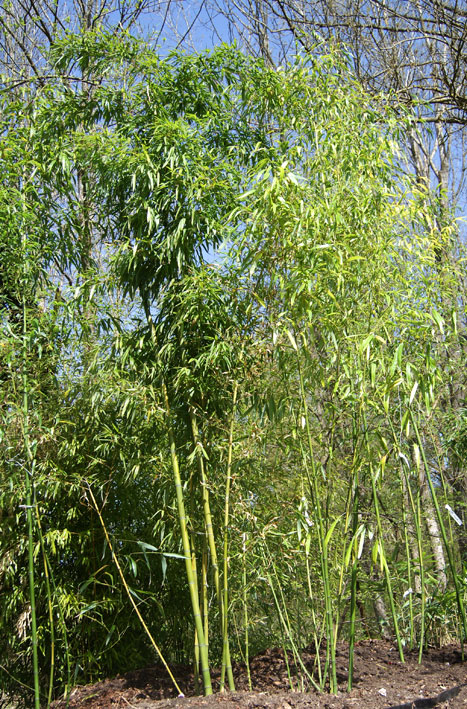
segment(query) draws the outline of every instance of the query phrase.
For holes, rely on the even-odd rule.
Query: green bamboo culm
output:
[[[36,505],[36,515],[37,527],[44,560],[46,567],[45,573],[49,603],[53,611],[53,598],[58,596],[52,565],[46,552],[40,516]],[[66,700],[66,708],[69,704],[71,687],[71,661],[66,624],[62,608],[60,602],[57,602],[56,606],[59,623],[63,634],[63,642],[65,654],[66,668],[66,681],[63,695],[63,699]],[[51,641],[53,643],[55,630],[51,626]],[[54,663],[51,659],[51,678],[53,675]],[[49,687],[48,707],[51,702],[51,692]],[[53,659],[53,654],[51,650],[51,657]]]
[[[221,633],[223,638],[223,654],[222,673],[220,687],[220,691],[223,691],[226,671],[230,690],[234,691],[235,687],[230,657],[230,650],[229,639],[225,637],[225,622],[224,599],[220,583],[218,559],[214,535],[210,505],[208,484],[203,456],[200,447],[199,432],[195,413],[192,407],[190,407],[190,418],[192,430],[193,440],[197,454],[198,466],[201,480],[205,528],[209,546],[213,571],[215,589],[219,608]]]
[[[37,527],[42,555],[47,596],[47,600],[50,630],[50,668],[49,683],[47,699],[47,708],[51,706],[53,692],[55,665],[55,632],[53,606],[53,598],[51,588],[49,573],[49,562],[45,547],[40,521],[40,516],[37,504],[35,507]]]
[[[425,471],[434,505],[438,522],[448,558],[450,568],[455,588],[456,599],[459,613],[462,623],[463,635],[460,640],[462,645],[467,637],[467,619],[458,577],[456,570],[452,549],[448,541],[446,530],[438,502],[424,448],[416,421],[412,411],[411,410],[410,416],[421,454]]]
[[[352,690],[354,667],[354,653],[356,629],[357,588],[358,558],[358,553],[356,548],[357,544],[358,515],[359,511],[359,478],[357,469],[355,474],[353,495],[352,514],[352,537],[353,553],[351,576],[351,597],[350,620],[349,655],[348,682],[348,691]]]
[[[34,523],[33,510],[34,500],[33,485],[35,461],[30,442],[29,419],[29,381],[27,368],[28,360],[28,326],[26,297],[23,292],[22,305],[23,314],[22,323],[22,376],[23,394],[22,409],[23,439],[26,459],[25,472],[26,504],[26,514],[28,534],[28,572],[31,615],[31,637],[33,662],[34,694],[34,709],[40,709],[39,667],[38,660],[38,648],[35,591],[34,546]]]
[[[201,558],[201,591],[202,613],[206,646],[209,648],[209,610],[208,587],[208,556],[206,539],[204,536],[203,542],[203,546]]]
[[[285,640],[284,630],[292,651],[296,668],[299,666],[303,674],[302,679],[306,677],[317,691],[320,691],[320,687],[309,672],[303,662],[298,648],[294,639],[291,623],[288,615],[286,602],[275,563],[271,553],[265,541],[263,547],[263,552],[266,568],[272,568],[280,597],[281,603],[279,601],[279,597],[276,591],[271,573],[267,571],[267,580],[273,596],[276,609],[280,623],[280,629],[284,653],[284,658],[286,663],[291,691],[295,691],[290,672]]]
[[[233,435],[237,403],[238,383],[235,383],[232,401],[232,411],[229,429],[228,450],[224,515],[224,535],[223,566],[223,606],[224,610],[223,621],[223,650],[221,680],[221,692],[223,688],[225,679],[225,672],[227,672],[229,687],[231,691],[235,690],[232,668],[231,664],[228,631],[228,563],[229,539],[228,535],[230,510],[230,493],[232,477],[233,443]]]
[[[405,511],[405,496],[410,501],[410,509],[415,527],[414,531],[416,539],[420,584],[420,626],[418,662],[421,663],[425,638],[426,604],[426,594],[425,571],[421,519],[422,521],[420,486],[418,485],[415,499],[410,482],[408,469],[409,465],[407,457],[399,452],[399,457],[401,461],[400,470],[400,483],[403,500],[402,511],[403,509],[404,532],[408,573],[408,587],[411,588],[411,553],[408,547],[408,516]],[[410,618],[410,650],[413,644],[416,633],[414,625],[412,595],[410,594],[409,606]],[[389,419],[390,427],[396,451],[399,447],[399,442],[393,425]]]
[[[407,469],[403,468],[404,481],[410,501],[415,523],[417,544],[417,548],[419,563],[420,582],[421,590],[420,630],[418,662],[421,663],[425,638],[426,610],[426,592],[425,569],[423,549],[422,528],[421,520],[422,520],[420,487],[418,485],[416,500],[414,500]]]
[[[377,475],[375,474],[373,465],[371,461],[371,455],[370,444],[368,434],[368,424],[365,412],[363,411],[364,436],[367,450],[370,462],[369,465],[369,472],[371,485],[373,505],[376,519],[377,529],[377,542],[381,565],[384,575],[391,613],[392,620],[399,654],[400,662],[405,663],[403,647],[395,605],[390,572],[387,561],[383,543],[383,531],[380,512],[380,508],[376,486]]]
[[[192,523],[189,528],[189,532],[191,551],[191,565],[192,573],[195,584],[195,591],[199,598],[197,558],[196,538],[195,531]],[[195,627],[194,636],[194,663],[194,678],[195,692],[198,696],[200,693],[200,660],[199,641],[196,629]],[[189,479],[189,500],[190,510],[189,514],[192,521],[194,518],[194,509],[195,497],[193,488],[194,484],[194,476],[192,472]],[[206,643],[208,646],[208,638],[206,637]]]
[[[178,514],[181,533],[186,572],[199,651],[204,690],[205,696],[212,695],[212,687],[209,666],[208,648],[206,643],[200,606],[196,578],[193,573],[192,564],[192,553],[187,525],[183,491],[174,433],[171,420],[171,410],[166,383],[162,378],[161,385],[163,402],[165,410],[165,417],[170,450],[171,463],[176,495]],[[146,318],[150,329],[152,341],[155,350],[157,354],[157,338],[154,324],[147,301],[143,301]]]
[[[245,662],[247,674],[249,690],[252,691],[252,684],[249,655],[249,632],[248,607],[246,563],[246,545],[247,535],[245,531],[242,536],[242,596],[244,620],[245,654]]]
[[[313,510],[317,522],[318,538],[320,549],[320,560],[325,606],[325,616],[326,636],[328,640],[326,647],[326,668],[324,675],[329,667],[329,684],[331,693],[337,693],[337,674],[332,607],[332,591],[330,583],[328,552],[328,543],[324,527],[324,522],[321,510],[321,505],[313,447],[304,382],[304,378],[301,366],[299,353],[297,347],[296,352],[300,391],[304,415],[311,469],[309,467],[307,457],[303,455],[304,466],[307,477],[313,504]]]
[[[408,494],[406,491],[406,487],[403,470],[401,470],[400,479],[400,488],[402,503],[402,515],[404,538],[405,553],[407,568],[407,583],[408,589],[412,589],[412,564],[408,531],[409,526],[409,522],[405,504]],[[412,650],[414,645],[414,622],[413,599],[411,591],[408,596],[409,608],[409,625],[410,631],[409,650]],[[402,462],[400,467],[402,469]]]
[[[313,624],[313,639],[315,650],[315,664],[318,674],[318,684],[321,690],[324,686],[321,666],[320,651],[320,640],[318,636],[318,623],[315,610],[316,605],[312,587],[312,576],[310,562],[310,557],[311,535],[309,525],[305,541],[305,554],[306,576],[306,580]],[[302,473],[301,480],[301,497],[305,500],[305,478]],[[298,430],[298,422],[296,428],[297,434],[297,438],[299,437]],[[302,448],[302,458],[304,458],[304,452]]]
[[[209,665],[208,650],[205,638],[196,581],[193,574],[192,568],[191,549],[188,532],[183,492],[174,434],[171,422],[171,416],[167,388],[165,382],[162,382],[162,392],[166,415],[167,429],[169,440],[172,468],[176,493],[177,505],[187,577],[194,619],[198,640],[200,656],[201,670],[205,695],[212,695],[212,689]]]
[[[271,575],[268,571],[267,576],[267,580],[273,596],[274,602],[278,616],[282,647],[288,677],[290,692],[295,692],[294,688],[288,655],[286,641],[285,643],[284,628],[285,628],[289,638],[291,638],[290,628],[287,626],[287,622],[282,611],[274,586]]]

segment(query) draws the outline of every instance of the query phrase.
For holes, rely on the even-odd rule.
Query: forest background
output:
[[[352,684],[354,644],[360,637],[393,637],[402,660],[405,649],[465,639],[466,551],[465,268],[465,165],[467,24],[465,4],[452,0],[377,0],[148,2],[9,0],[0,9],[1,110],[0,187],[0,528],[0,682],[4,701],[45,707],[74,685],[164,659],[168,663],[193,661],[204,692],[211,693],[210,667],[222,665],[222,683],[234,686],[230,663],[280,643],[292,653],[303,683],[336,691],[336,642],[349,641],[349,688]],[[300,648],[311,645],[326,652],[311,676],[300,660]]]

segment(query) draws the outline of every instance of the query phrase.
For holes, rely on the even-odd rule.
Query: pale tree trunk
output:
[[[420,466],[419,475],[419,482],[423,515],[428,533],[434,566],[436,570],[438,582],[438,590],[443,593],[446,589],[447,583],[445,554],[444,552],[441,535],[425,471],[423,466]]]
[[[254,0],[254,22],[260,54],[270,66],[274,64],[269,45],[268,20],[268,14],[264,0]]]
[[[413,516],[416,512],[412,508],[410,500],[409,492],[407,488],[407,481],[403,472],[401,476],[402,484],[403,498],[402,503],[405,509],[405,521],[409,543],[410,552],[410,556],[415,569],[419,569],[420,565],[420,558],[416,530],[414,525]],[[413,589],[416,594],[421,594],[421,582],[419,573],[414,573],[412,580],[414,588]]]
[[[373,605],[376,618],[377,619],[381,634],[384,639],[389,640],[391,639],[390,627],[390,623],[387,611],[386,606],[382,597],[380,594],[376,594],[376,595],[373,601]]]

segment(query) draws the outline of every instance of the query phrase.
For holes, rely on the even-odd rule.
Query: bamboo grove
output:
[[[336,49],[301,55],[278,69],[225,45],[206,53],[158,55],[148,44],[101,30],[68,36],[52,44],[47,75],[21,84],[4,82],[1,89],[0,208],[0,418],[0,608],[0,684],[10,699],[26,706],[47,706],[74,685],[156,661],[194,663],[199,692],[212,693],[211,669],[222,666],[221,688],[233,688],[232,661],[246,661],[264,647],[281,645],[289,651],[291,688],[337,691],[335,644],[348,640],[351,688],[354,644],[363,637],[391,637],[399,652],[466,638],[465,529],[464,256],[458,225],[442,198],[407,170],[400,147],[404,132],[418,127],[410,110],[394,109],[388,95],[368,96],[354,78],[345,54]],[[311,646],[318,659],[312,675],[301,662],[301,649]]]

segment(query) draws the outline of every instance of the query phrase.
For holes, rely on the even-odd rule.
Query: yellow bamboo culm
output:
[[[142,626],[169,675],[180,697],[183,697],[184,695],[153,637],[142,616],[132,596],[117,557],[115,553],[109,537],[107,529],[89,483],[86,482],[93,506],[98,516],[111,552],[113,560],[117,568],[123,585],[130,601],[140,621]]]

